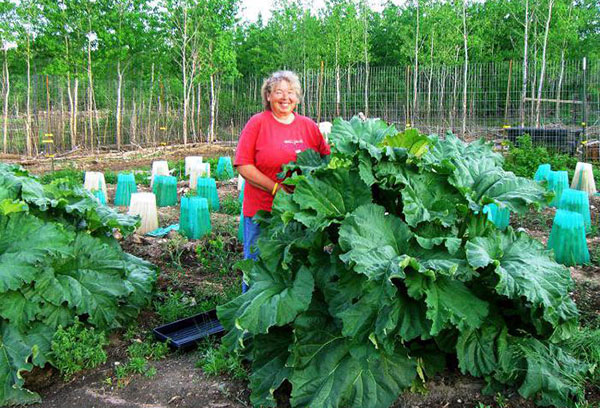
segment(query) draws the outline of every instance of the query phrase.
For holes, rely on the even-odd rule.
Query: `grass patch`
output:
[[[238,355],[229,353],[224,346],[207,341],[199,346],[199,359],[196,363],[196,367],[202,369],[205,374],[212,376],[226,375],[239,380],[248,380],[248,370],[242,365],[241,360]]]
[[[223,199],[220,204],[220,208],[219,212],[222,213],[234,216],[238,216],[241,212],[241,204],[239,200],[236,196],[232,194],[227,194]]]

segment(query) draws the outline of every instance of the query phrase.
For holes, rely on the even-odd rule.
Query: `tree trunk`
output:
[[[464,138],[466,135],[467,105],[467,89],[468,67],[468,36],[466,22],[466,0],[463,0],[462,18],[463,28],[464,61],[463,84],[463,109],[462,128],[462,132]]]
[[[211,143],[214,141],[215,137],[214,130],[215,132],[215,118],[216,104],[215,85],[215,81],[214,74],[210,74],[210,112],[209,129],[209,133],[208,138]]]
[[[121,70],[120,60],[117,65],[118,82],[117,89],[117,94],[116,117],[116,138],[117,150],[121,150],[122,137],[121,133],[122,117],[122,88],[123,74]]]
[[[153,99],[154,77],[154,62],[151,65],[151,82],[149,99],[148,104],[148,117],[147,138],[152,133],[152,145],[155,146],[156,142],[155,133],[152,126],[152,109]]]
[[[414,125],[417,115],[417,100],[418,78],[419,56],[419,48],[418,43],[419,39],[420,19],[420,5],[419,0],[416,0],[416,32],[415,37],[414,60],[413,87],[413,92],[412,115],[411,123]]]
[[[78,125],[78,94],[79,80],[76,76],[74,84],[73,112],[72,110],[73,120],[73,142],[77,141],[76,140],[77,131]],[[74,143],[73,148],[75,145]]]
[[[430,69],[428,81],[427,104],[427,116],[428,124],[431,123],[431,94],[433,74],[433,58],[434,40],[434,36],[432,31],[431,43],[430,56]]]
[[[536,127],[539,127],[540,123],[540,118],[541,100],[544,81],[545,72],[546,66],[546,58],[547,44],[554,1],[555,0],[549,0],[548,7],[548,16],[546,21],[544,37],[542,52],[542,63],[538,88],[536,106]]]
[[[198,83],[197,90],[197,114],[198,132],[200,139],[201,140],[203,136],[202,125],[201,107],[202,99],[201,85],[202,84]]]
[[[533,47],[533,75],[531,87],[531,94],[530,117],[530,121],[534,118],[535,99],[535,93],[537,81],[537,53],[538,49],[537,44],[537,24],[534,24]]]
[[[454,78],[452,94],[453,96],[451,115],[450,120],[451,126],[450,126],[453,130],[454,132],[454,124],[456,116],[456,106],[457,98],[456,91],[457,93],[458,67],[458,63],[459,49],[457,46],[456,51],[456,64],[454,68]]]
[[[93,152],[94,145],[93,138],[94,138],[93,121],[93,111],[92,113],[93,105],[93,81],[92,77],[91,56],[91,39],[88,35],[88,45],[87,49],[88,63],[87,69],[88,83],[88,113],[89,127],[90,147]]]
[[[27,80],[27,84],[26,107],[26,143],[27,155],[30,156],[32,155],[32,140],[31,117],[31,109],[30,105],[31,87],[30,58],[31,60],[30,51],[30,41],[29,34],[27,34],[27,49],[26,58]]]
[[[187,69],[188,71],[187,62],[187,44],[188,40],[187,35],[187,21],[188,11],[186,6],[184,6],[183,15],[184,20],[183,22],[184,28],[183,26],[184,31],[182,41],[182,46],[181,50],[182,54],[182,66],[183,88],[183,109],[182,122],[183,144],[187,144],[187,135],[188,123],[187,125],[188,117],[187,118],[188,110],[188,86]]]
[[[525,127],[525,100],[527,93],[528,57],[528,52],[529,16],[529,0],[526,0],[525,7],[525,16],[524,39],[524,46],[523,63],[522,72],[523,70],[522,82],[521,97],[519,110],[520,116],[520,121],[521,127]]]
[[[363,7],[364,35],[363,42],[364,52],[365,74],[365,80],[364,99],[365,111],[364,113],[366,117],[369,117],[368,89],[369,79],[369,75],[368,52],[368,37],[367,22],[366,9],[367,8]]]
[[[4,52],[4,77],[5,85],[3,113],[3,152],[7,154],[8,136],[8,105],[10,89],[10,79],[7,58],[7,50],[5,47]]]
[[[132,112],[130,122],[130,139],[132,144],[136,144],[137,142],[137,111],[135,99],[135,95],[132,99]]]
[[[339,38],[337,38],[335,46],[335,64],[336,86],[336,116],[340,117],[341,111],[341,102],[340,85],[341,87],[340,80],[340,69],[338,57],[339,51]]]
[[[558,123],[560,120],[560,104],[562,84],[564,75],[565,63],[565,45],[563,41],[563,46],[561,50],[561,58],[559,78],[557,86],[556,94],[555,99],[556,99],[555,114],[555,121]]]

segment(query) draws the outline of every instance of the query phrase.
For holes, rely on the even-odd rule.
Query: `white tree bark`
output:
[[[7,50],[5,47],[4,52],[4,65],[3,63],[4,72],[5,90],[4,95],[3,118],[3,152],[7,154],[8,140],[8,129],[7,131],[8,123],[8,105],[10,89],[10,80],[8,64],[7,59]]]
[[[214,74],[210,74],[210,112],[209,135],[209,142],[213,142],[215,139],[214,129],[215,129],[216,104],[215,85]]]
[[[466,136],[467,105],[467,88],[468,66],[468,35],[466,23],[466,10],[467,6],[466,1],[468,0],[463,0],[462,18],[463,28],[464,59],[463,82],[463,106],[462,129],[462,133],[463,137]]]
[[[550,26],[552,15],[552,11],[554,3],[554,0],[549,0],[548,5],[548,15],[545,26],[545,30],[542,51],[542,63],[538,88],[536,106],[536,127],[539,127],[540,123],[541,105],[541,100],[544,81],[545,72],[546,66],[546,58],[547,44]]]
[[[428,123],[431,119],[431,94],[433,74],[433,60],[434,38],[434,33],[432,32],[431,40],[430,55],[430,66],[428,82],[427,103],[427,115]]]
[[[27,46],[26,55],[27,84],[26,109],[26,145],[27,155],[30,156],[32,155],[32,141],[31,118],[31,108],[30,104],[31,94],[31,85],[30,62],[31,57],[30,54],[30,38],[28,33],[27,35],[27,39],[26,48]]]
[[[94,139],[93,120],[93,105],[94,107],[93,98],[93,79],[92,75],[91,54],[91,36],[88,34],[87,58],[88,57],[87,71],[88,81],[88,105],[89,125],[90,147],[93,151],[94,144],[93,137]]]
[[[419,0],[416,0],[416,31],[415,36],[414,59],[414,63],[413,86],[413,95],[412,112],[413,116],[411,122],[414,124],[417,114],[417,100],[418,78],[419,56],[419,41],[420,19],[420,4]]]
[[[121,70],[120,60],[117,64],[117,73],[118,77],[117,94],[116,117],[116,136],[117,150],[120,150],[122,141],[121,129],[122,123],[122,89],[123,73]]]
[[[520,106],[519,110],[520,112],[520,122],[522,128],[525,124],[525,100],[527,93],[527,86],[528,64],[528,51],[529,39],[528,39],[530,19],[529,18],[529,0],[525,0],[525,13],[524,36],[524,50],[522,72],[523,70],[522,83]]]

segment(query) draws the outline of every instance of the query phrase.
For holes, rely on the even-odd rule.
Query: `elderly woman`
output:
[[[257,253],[252,250],[260,231],[259,226],[252,220],[258,210],[271,211],[274,196],[281,190],[285,193],[291,192],[290,187],[282,184],[276,175],[282,171],[282,165],[295,160],[297,153],[309,148],[313,149],[324,155],[329,154],[330,150],[315,122],[294,112],[302,96],[301,86],[297,75],[289,71],[277,71],[264,81],[261,91],[264,107],[264,111],[252,116],[241,132],[234,163],[239,172],[246,181],[244,191],[243,211],[244,233],[244,258],[255,260]],[[244,283],[242,290],[246,291],[247,287]]]

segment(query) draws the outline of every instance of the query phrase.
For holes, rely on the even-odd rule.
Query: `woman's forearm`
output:
[[[245,165],[237,166],[237,169],[240,175],[248,182],[252,185],[265,191],[271,193],[276,183],[263,173],[254,165],[249,164]]]

